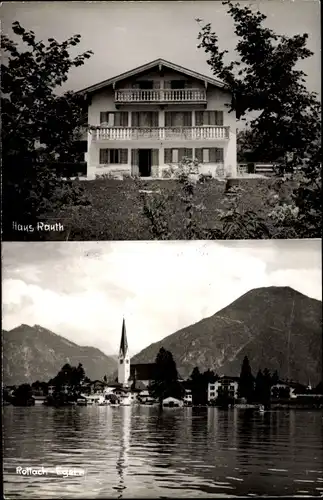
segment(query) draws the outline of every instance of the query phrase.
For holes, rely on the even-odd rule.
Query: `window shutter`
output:
[[[131,152],[131,162],[133,166],[138,166],[139,160],[139,150],[137,149],[132,149]]]
[[[179,148],[178,151],[178,157],[177,161],[180,162],[183,158],[185,154],[185,149],[183,148]]]
[[[139,127],[139,112],[132,112],[131,117],[131,126],[134,127]]]
[[[184,126],[191,127],[192,125],[192,113],[190,112],[185,112],[183,113],[184,117],[184,121],[183,119]]]
[[[100,124],[108,123],[108,113],[106,112],[100,112]]]
[[[158,166],[159,164],[159,150],[157,149],[152,149],[152,166]]]
[[[115,126],[115,114],[110,112],[108,114],[108,126],[111,127]]]
[[[115,114],[114,112],[114,121],[113,126],[118,127],[120,127],[121,119],[121,114],[120,112],[116,112]]]
[[[202,148],[195,148],[195,157],[198,162],[202,163],[203,161],[203,157]]]
[[[172,149],[172,163],[178,163],[179,159],[179,150],[177,149]]]
[[[218,162],[220,163],[224,163],[224,149],[222,148],[215,148],[216,150],[216,160],[217,164]]]
[[[203,111],[196,111],[195,114],[195,125],[198,126],[202,126],[203,124]]]
[[[156,89],[160,89],[160,81],[158,80],[154,80],[153,83],[153,88]]]
[[[216,124],[216,112],[214,111],[209,111],[209,118],[208,125],[215,126]]]
[[[164,88],[167,89],[171,89],[171,81],[164,81]]]
[[[120,115],[120,126],[123,127],[128,127],[128,112],[121,112]]]
[[[203,149],[203,163],[209,163],[210,161],[210,150],[208,149]]]
[[[219,126],[223,126],[223,111],[216,111],[215,114],[215,125]]]
[[[159,125],[159,115],[158,111],[156,112],[152,112],[151,115],[151,127],[158,127]]]
[[[108,151],[110,150],[106,149],[100,149],[100,164],[104,164],[109,163],[108,160],[109,159],[108,156]]]
[[[222,148],[210,148],[210,162],[215,163],[223,163],[224,161],[224,149]]]
[[[171,127],[172,125],[172,117],[171,112],[165,112],[165,127]]]
[[[128,162],[128,149],[120,149],[119,152],[120,163],[123,164],[127,164]]]
[[[164,151],[164,162],[165,164],[172,163],[172,149],[168,148],[167,147]]]

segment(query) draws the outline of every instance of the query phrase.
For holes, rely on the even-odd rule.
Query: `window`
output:
[[[157,110],[157,112],[153,111],[149,112],[132,112],[131,121],[131,126],[134,127],[138,127],[143,128],[158,127],[159,125],[159,115]]]
[[[107,126],[112,127],[127,127],[128,125],[128,112],[101,112],[100,115],[100,124],[107,124]]]
[[[128,160],[128,150],[126,149],[100,149],[100,164],[127,164]]]
[[[154,84],[153,80],[143,80],[138,82],[137,82],[139,86],[139,89],[147,90],[152,89],[154,88]]]
[[[223,163],[224,161],[224,149],[222,148],[195,148],[195,158],[201,163]]]
[[[169,83],[171,84],[171,89],[185,89],[185,85],[186,81],[184,80],[173,80]]]
[[[195,114],[195,125],[198,126],[223,126],[223,111],[196,111]]]
[[[211,392],[210,395],[210,397],[215,397],[215,392]]]
[[[166,148],[164,151],[164,162],[165,164],[170,163],[177,163],[181,161],[184,157],[192,158],[193,151],[192,148],[181,148],[177,149],[171,148]]]
[[[185,112],[165,112],[165,127],[184,127],[186,126],[191,127],[192,125],[192,113],[189,111]]]
[[[121,358],[120,363],[121,364],[123,364],[123,360]]]
[[[127,358],[126,363],[129,364],[129,360]]]

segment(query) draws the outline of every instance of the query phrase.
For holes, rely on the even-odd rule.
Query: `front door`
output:
[[[138,153],[139,155],[139,173],[141,177],[149,177],[151,176],[152,156],[152,150],[150,149],[139,149]]]

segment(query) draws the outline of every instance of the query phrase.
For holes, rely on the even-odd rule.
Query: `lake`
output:
[[[141,406],[129,407],[67,407],[63,408],[37,407],[8,407],[3,408],[4,442],[4,484],[5,498],[174,498],[205,498],[265,495],[323,497],[323,411],[281,410],[261,414],[255,410],[202,408],[164,409],[160,415],[158,408]],[[54,473],[41,476],[25,476],[15,473],[18,467],[56,467],[81,468],[86,471],[82,477],[63,477]]]

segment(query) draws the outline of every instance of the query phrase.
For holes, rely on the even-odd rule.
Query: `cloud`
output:
[[[24,263],[24,252],[22,247],[14,254],[17,262],[16,269],[13,262],[3,282],[3,324],[7,330],[22,323],[39,324],[79,344],[95,346],[108,353],[117,353],[123,314],[126,318],[130,349],[133,354],[179,329],[215,313],[251,289],[271,285],[290,286],[312,297],[321,298],[320,262],[313,268],[313,257],[317,252],[317,245],[298,247],[297,259],[287,259],[295,247],[293,242],[285,244],[260,241],[238,245],[228,242],[123,242],[91,244],[87,243],[65,243],[58,252],[59,245],[51,251],[54,258],[50,259],[51,248],[57,244],[35,246],[34,257],[37,282],[33,281],[30,258]],[[309,260],[312,267],[307,268]],[[286,262],[292,263],[287,268]]]

